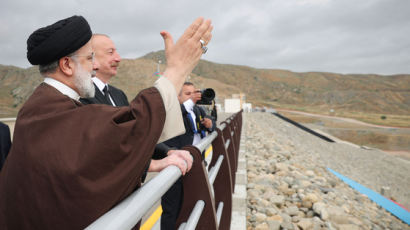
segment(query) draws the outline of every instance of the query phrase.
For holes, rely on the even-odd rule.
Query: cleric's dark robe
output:
[[[12,148],[0,175],[0,229],[83,229],[114,206],[132,192],[138,184],[145,167],[150,158],[162,131],[166,115],[162,98],[158,90],[153,87],[142,91],[131,103],[130,107],[115,107],[103,105],[84,105],[62,94],[51,86],[42,83],[20,110],[16,122]]]

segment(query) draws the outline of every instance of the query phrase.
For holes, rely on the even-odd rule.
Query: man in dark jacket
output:
[[[0,123],[0,171],[5,161],[11,147],[10,131],[9,127],[5,124],[1,122]]]
[[[196,90],[193,84],[189,82],[185,82],[178,97],[181,107],[182,115],[186,132],[165,142],[164,143],[168,146],[180,149],[188,145],[196,145],[202,138],[206,136],[206,132],[212,132],[215,128],[215,121],[210,117],[206,116],[205,111],[200,107],[195,105],[196,101],[200,100],[200,94],[196,93]],[[175,229],[176,228],[175,224],[181,208],[183,199],[183,189],[182,178],[179,178],[174,184],[164,195],[161,200],[161,203],[163,211],[161,218],[161,230]]]

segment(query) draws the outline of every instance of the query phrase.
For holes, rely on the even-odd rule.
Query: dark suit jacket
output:
[[[169,140],[164,142],[167,146],[174,147],[180,149],[185,146],[190,145],[192,145],[194,137],[195,131],[191,125],[187,115],[188,112],[186,110],[184,105],[181,105],[181,110],[183,118],[185,129],[186,130],[185,134],[175,137]],[[200,107],[195,105],[193,108],[196,117],[195,121],[197,130],[201,132],[201,138],[205,137],[204,136],[201,131],[208,132],[212,132],[215,130],[216,124],[215,120],[212,116],[207,116],[204,110]],[[212,121],[213,126],[212,127],[208,129],[200,123],[200,120],[204,118],[205,117],[211,119]]]
[[[9,127],[5,124],[1,122],[0,123],[0,171],[5,161],[11,147],[10,131]]]
[[[129,103],[127,97],[123,91],[111,85],[109,85],[110,94],[116,106],[129,106]],[[104,95],[98,88],[94,83],[95,91],[95,96],[92,98],[81,98],[80,101],[84,104],[104,104],[111,105],[111,103],[107,101]]]
[[[203,108],[199,106],[195,105],[193,108],[194,114],[195,112],[197,128],[202,131],[203,131],[212,132],[215,130],[216,126],[216,119],[212,116],[208,116]],[[204,119],[202,118],[207,118],[211,119],[212,123],[212,127],[208,129],[203,125],[201,124],[200,120]],[[201,134],[201,138],[203,138],[204,137],[203,132]]]
[[[187,116],[187,112],[184,105],[180,105],[183,118],[183,120],[186,132],[183,134],[170,139],[164,142],[167,146],[174,147],[180,149],[185,146],[190,145],[193,143],[194,131],[191,126]]]

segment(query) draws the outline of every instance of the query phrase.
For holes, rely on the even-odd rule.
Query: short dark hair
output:
[[[54,61],[50,63],[43,65],[39,65],[39,68],[40,74],[44,74],[42,75],[49,73],[55,73],[57,69],[59,64],[59,60],[55,60],[57,61]]]
[[[188,86],[192,86],[195,85],[191,82],[183,82],[185,83],[182,85],[186,86],[184,85]]]
[[[59,65],[59,59],[51,62],[47,64],[40,64],[39,66],[39,70],[40,74],[44,75],[50,73],[55,73]],[[71,58],[75,59],[75,57],[74,55],[78,52],[76,51],[66,56],[73,57]]]

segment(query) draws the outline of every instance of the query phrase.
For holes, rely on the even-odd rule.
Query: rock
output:
[[[281,228],[289,230],[293,230],[294,228],[294,224],[293,226],[292,222],[282,222],[281,224]]]
[[[306,176],[310,177],[314,177],[315,175],[315,173],[313,171],[309,170],[308,169],[305,173]]]
[[[270,198],[270,202],[277,206],[277,207],[281,207],[284,204],[285,198],[283,195],[276,195]]]
[[[298,183],[301,188],[305,188],[309,187],[312,183],[310,181],[306,180],[300,180],[299,183]]]
[[[312,205],[313,205],[311,201],[302,201],[302,205],[304,208],[308,208],[308,209],[312,207]]]
[[[256,213],[255,216],[255,221],[258,222],[264,222],[266,219],[266,215],[262,213]]]
[[[274,215],[274,216],[267,217],[267,221],[278,221],[280,223],[284,222],[283,221],[283,220],[282,216],[278,215]]]
[[[345,215],[330,215],[330,219],[333,220],[331,221],[337,224],[348,224],[350,223],[349,218],[349,216]]]
[[[313,211],[318,214],[320,214],[323,209],[324,209],[326,205],[324,203],[320,202],[316,202],[313,206]]]
[[[267,223],[269,227],[269,230],[280,230],[281,222],[274,220],[268,220]]]
[[[268,216],[272,216],[277,214],[279,212],[274,208],[266,208],[266,215]]]
[[[351,223],[355,225],[359,225],[357,226],[363,225],[363,222],[360,220],[354,217],[349,216],[348,219],[349,223]]]
[[[298,216],[294,215],[296,216],[292,216],[292,222],[295,223],[299,222],[301,218],[302,217]]]
[[[302,206],[306,208],[311,208],[313,204],[314,203],[318,202],[319,199],[317,195],[313,193],[311,193],[307,194],[307,195],[303,197],[302,202]]]
[[[329,219],[329,215],[327,211],[327,209],[322,209],[320,215],[321,219],[324,220],[328,220]]]
[[[313,220],[309,218],[302,218],[297,224],[298,227],[302,230],[306,230],[310,229],[309,230],[313,228],[314,224]]]
[[[267,200],[271,200],[269,199],[277,194],[276,193],[274,189],[269,187],[270,188],[266,188],[265,193],[262,194],[262,198]]]
[[[345,216],[344,209],[340,207],[336,206],[332,206],[334,205],[326,207],[326,209],[329,215],[332,216]]]
[[[329,215],[327,211],[326,206],[325,204],[321,202],[318,202],[314,204],[313,207],[314,212],[320,215],[321,219],[326,220],[330,219],[329,218]]]
[[[334,191],[333,190],[332,188],[322,187],[320,185],[319,189],[320,189],[322,193],[327,194],[330,192]]]
[[[257,203],[258,206],[263,207],[269,207],[270,206],[270,202],[264,199],[259,199],[259,201]]]
[[[260,175],[254,178],[254,181],[259,184],[269,185],[272,184],[273,181],[275,181],[275,176],[271,174],[266,174],[268,175]]]
[[[298,215],[299,210],[298,207],[295,206],[291,206],[287,208],[286,207],[285,212],[291,216],[292,216]]]
[[[283,222],[291,222],[292,221],[291,216],[287,215],[289,214],[283,213],[278,214],[283,218]]]
[[[293,185],[294,181],[295,181],[293,177],[288,176],[283,179],[287,184],[292,185]]]
[[[289,171],[288,165],[284,163],[277,163],[275,166],[278,171],[282,171],[286,172]]]
[[[269,227],[267,223],[263,223],[256,225],[255,230],[269,230]]]
[[[247,194],[249,198],[254,198],[259,197],[260,192],[258,190],[254,189],[248,189]]]
[[[311,218],[314,216],[314,211],[310,210],[306,213],[306,217]]]
[[[358,230],[362,229],[358,226],[353,224],[344,224],[340,225],[337,225],[338,229],[341,230]]]

